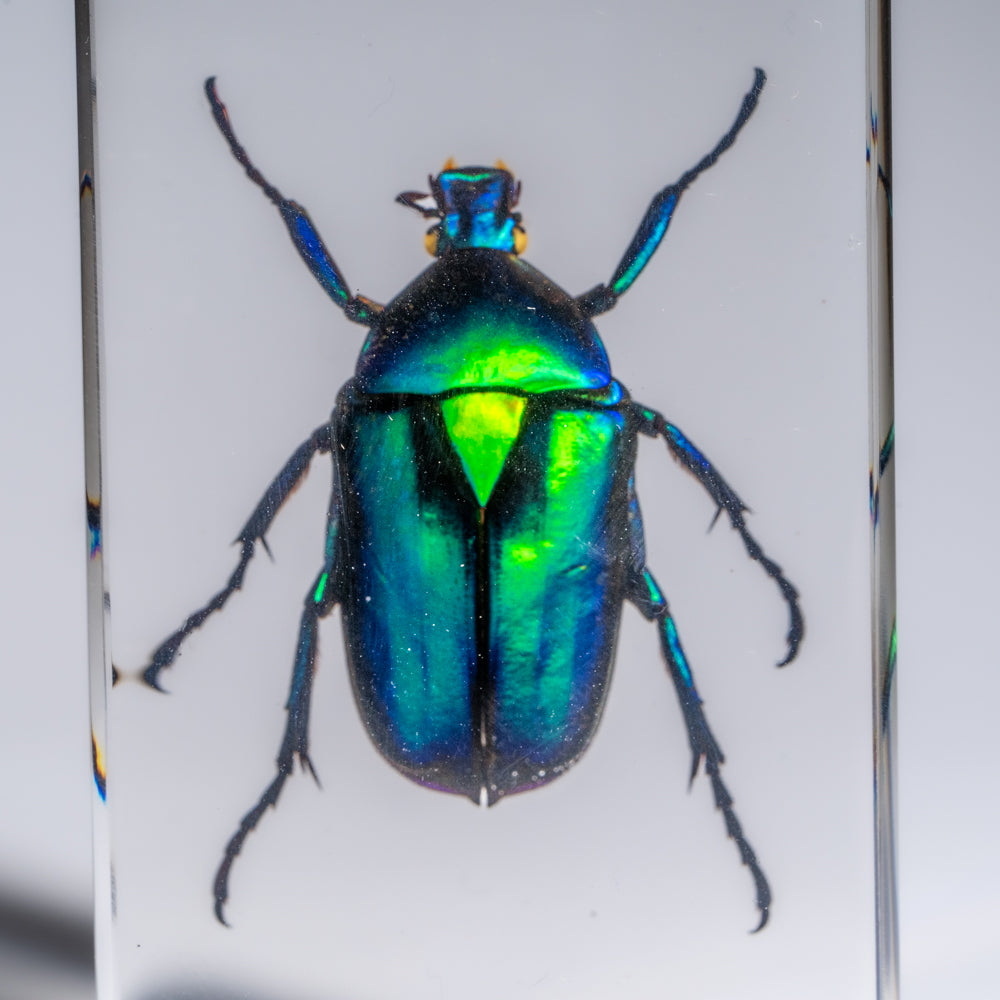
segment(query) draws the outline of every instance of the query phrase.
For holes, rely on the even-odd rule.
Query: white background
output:
[[[991,388],[996,352],[986,314],[997,197],[990,169],[998,151],[991,106],[998,80],[984,40],[996,37],[998,15],[986,3],[953,5],[947,15],[928,4],[911,4],[896,14],[894,42],[894,111],[900,653],[900,848],[903,985],[907,997],[990,996],[997,973],[997,864],[990,835],[998,817],[991,776],[998,743],[991,728],[999,685],[987,654],[995,586],[991,587],[997,528],[988,507],[996,486],[988,430],[996,409]],[[4,574],[3,694],[0,711],[8,806],[0,832],[0,873],[11,897],[85,917],[89,903],[89,799],[84,665],[82,475],[80,420],[73,20],[61,5],[10,1],[0,6],[4,157],[3,296],[5,351],[2,394],[8,572]]]

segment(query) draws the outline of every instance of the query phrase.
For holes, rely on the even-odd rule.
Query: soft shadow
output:
[[[73,968],[92,977],[94,968],[93,939],[93,928],[90,921],[39,906],[23,899],[0,897],[0,940],[33,955],[39,962],[56,963]]]
[[[180,983],[161,986],[141,995],[137,1000],[295,1000],[294,996],[288,993],[277,995],[252,992],[232,986],[217,987],[204,984],[188,984]],[[330,996],[328,1000],[350,1000],[342,996]]]

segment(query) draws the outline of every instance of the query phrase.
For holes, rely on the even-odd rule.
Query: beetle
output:
[[[339,392],[331,418],[300,445],[268,487],[237,537],[241,558],[225,586],[159,645],[141,676],[155,690],[183,642],[240,589],[249,563],[276,515],[318,452],[332,456],[333,476],[322,568],[305,597],[276,774],[227,844],[214,884],[216,917],[224,924],[230,871],[247,838],[277,799],[295,763],[316,777],[308,747],[308,723],[319,621],[340,605],[351,681],[357,706],[376,749],[399,772],[420,784],[489,804],[550,782],[577,761],[594,736],[605,703],[623,601],[629,600],[658,631],[662,654],[680,702],[692,755],[691,782],[703,761],[718,808],[755,885],[760,930],[768,920],[772,893],[719,773],[724,757],[708,724],[668,603],[646,563],[642,519],[633,476],[639,435],[657,438],[709,494],[740,536],[748,554],[777,585],[790,613],[784,666],[795,657],[804,631],[797,591],[746,528],[744,503],[697,447],[660,413],[635,401],[615,378],[592,318],[611,309],[638,277],[659,245],[683,191],[730,147],[756,107],[766,76],[759,68],[731,127],[702,160],[655,196],[610,281],[572,297],[521,258],[527,239],[517,207],[521,187],[504,165],[460,168],[451,162],[429,179],[430,193],[404,191],[396,200],[433,221],[425,240],[434,262],[386,306],[352,293],[306,211],[266,180],[238,141],[212,77],[204,85],[214,118],[237,161],[279,211],[300,257],[347,318],[368,328],[354,377]]]

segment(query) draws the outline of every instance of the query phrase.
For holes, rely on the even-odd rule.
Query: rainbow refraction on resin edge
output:
[[[695,445],[656,410],[637,404],[615,378],[592,317],[609,310],[648,265],[686,188],[729,148],[755,108],[766,78],[759,69],[731,128],[698,164],[655,196],[609,283],[573,297],[521,258],[528,241],[517,207],[521,186],[505,166],[459,168],[451,161],[429,182],[429,193],[406,191],[396,200],[433,221],[424,241],[435,261],[385,306],[353,293],[304,210],[267,181],[238,142],[211,78],[205,85],[213,114],[235,158],[280,212],[296,250],[327,294],[351,320],[370,328],[353,376],[340,391],[330,420],[304,440],[269,486],[237,537],[242,555],[227,584],[158,646],[142,678],[155,688],[183,642],[240,588],[256,546],[318,452],[331,455],[333,474],[322,563],[304,601],[276,775],[230,838],[215,879],[216,916],[223,922],[233,863],[268,807],[274,806],[296,760],[311,772],[308,723],[319,621],[340,605],[353,692],[364,724],[380,754],[402,774],[420,784],[489,804],[552,781],[577,761],[593,737],[605,705],[622,605],[629,600],[653,625],[681,706],[692,756],[692,779],[702,763],[727,830],[754,881],[760,929],[768,919],[771,891],[720,776],[723,755],[709,727],[669,605],[648,567],[634,472],[639,435],[662,439],[673,457],[701,483],[788,604],[787,664],[795,655],[804,631],[796,590],[747,530],[744,504]]]

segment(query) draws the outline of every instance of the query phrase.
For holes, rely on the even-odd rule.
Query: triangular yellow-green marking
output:
[[[518,435],[525,407],[525,398],[501,392],[469,392],[446,399],[441,405],[445,423],[449,436],[461,460],[466,475],[481,506],[485,507],[502,470],[508,454]]]

